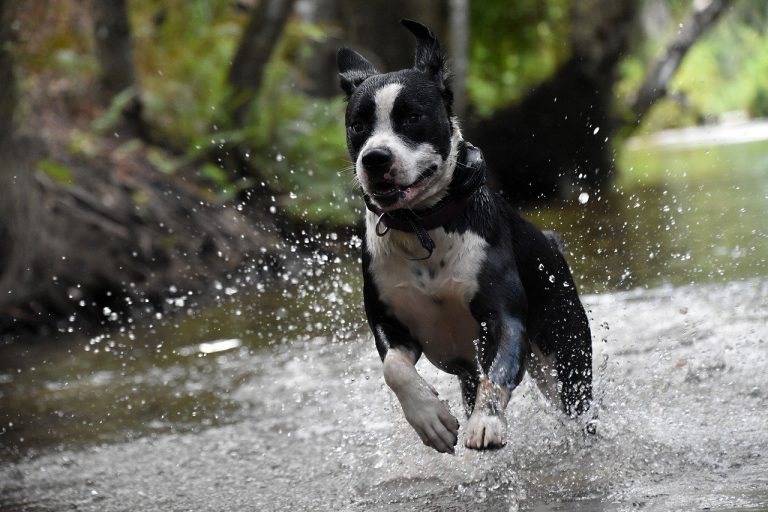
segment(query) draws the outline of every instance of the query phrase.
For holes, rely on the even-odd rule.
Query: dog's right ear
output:
[[[371,63],[358,53],[351,49],[342,47],[337,51],[337,65],[339,70],[340,82],[341,87],[349,98],[358,86],[369,77],[379,73]]]

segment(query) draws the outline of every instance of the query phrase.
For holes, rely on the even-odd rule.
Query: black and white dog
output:
[[[444,54],[430,28],[406,19],[402,23],[418,40],[414,68],[382,74],[360,54],[344,47],[337,54],[341,85],[348,98],[346,116],[347,144],[368,209],[363,249],[364,299],[367,318],[381,357],[385,381],[398,398],[406,418],[425,444],[441,452],[453,452],[460,424],[433,388],[417,372],[414,366],[422,353],[438,368],[458,376],[468,420],[465,430],[465,446],[476,449],[498,448],[506,444],[504,409],[527,367],[543,392],[557,401],[569,416],[585,413],[592,400],[591,336],[588,321],[555,234],[545,235],[518,215],[502,198],[485,188],[485,166],[480,151],[463,139],[456,119],[452,114],[452,96]]]

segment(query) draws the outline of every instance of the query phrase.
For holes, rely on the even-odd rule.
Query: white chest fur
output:
[[[428,260],[413,261],[427,254],[413,234],[392,230],[383,237],[377,236],[374,231],[376,219],[369,211],[366,218],[367,247],[371,254],[371,272],[381,298],[390,311],[420,343],[424,354],[432,363],[443,369],[452,361],[460,358],[471,362],[476,360],[476,346],[479,335],[479,325],[470,312],[469,303],[478,289],[478,273],[485,258],[487,242],[478,235],[468,232],[462,234],[446,233],[442,227],[428,232],[437,246]]]

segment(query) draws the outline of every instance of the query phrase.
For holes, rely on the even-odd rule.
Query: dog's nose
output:
[[[385,172],[389,170],[392,164],[393,158],[392,152],[388,149],[384,147],[380,147],[376,148],[373,148],[367,151],[362,157],[362,163],[366,170],[377,172]]]

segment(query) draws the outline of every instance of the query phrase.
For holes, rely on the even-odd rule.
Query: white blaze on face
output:
[[[357,177],[365,191],[369,192],[368,177],[362,159],[368,150],[375,148],[386,148],[393,154],[392,174],[395,184],[403,188],[403,198],[392,207],[427,207],[437,202],[443,195],[452,177],[460,134],[456,126],[451,143],[451,149],[448,160],[444,160],[435,147],[427,143],[421,143],[414,147],[408,144],[404,138],[396,132],[392,124],[392,112],[396,101],[403,88],[403,84],[393,83],[385,86],[375,92],[374,97],[376,108],[376,116],[373,131],[359,152],[356,164]],[[419,177],[431,167],[437,167],[437,172],[414,187],[410,187]]]

